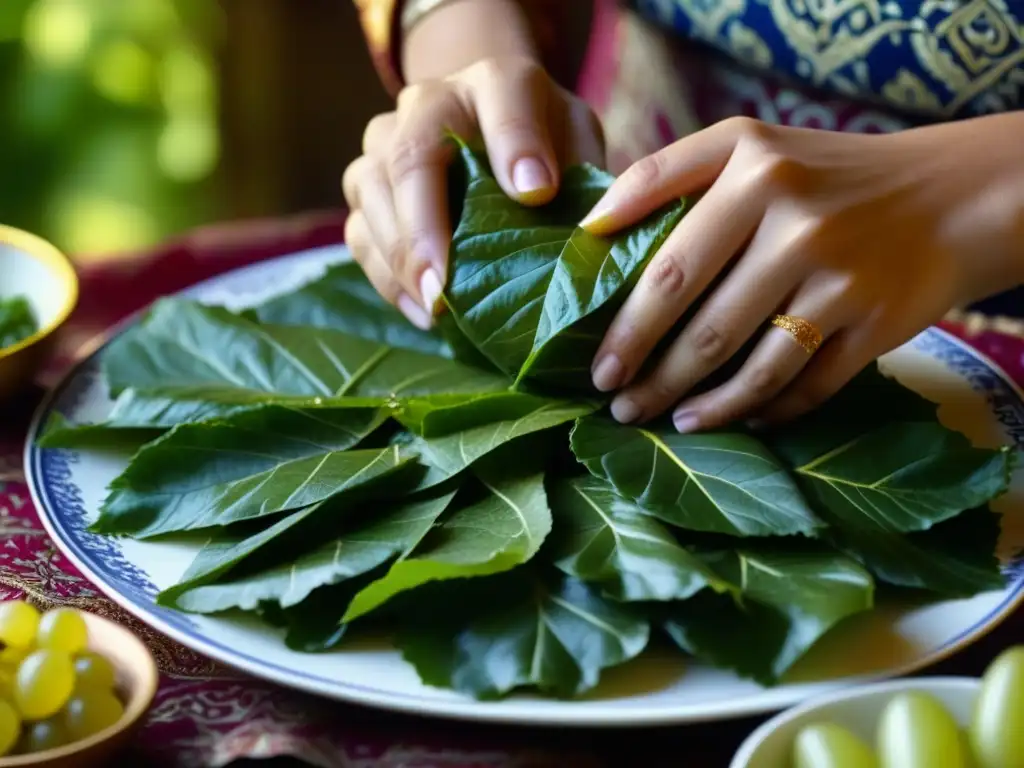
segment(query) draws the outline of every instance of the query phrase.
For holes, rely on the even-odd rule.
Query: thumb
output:
[[[551,201],[557,193],[559,184],[559,168],[548,125],[549,111],[547,102],[550,89],[546,74],[537,65],[506,66],[501,73],[491,70],[481,73],[472,87],[475,112],[495,178],[508,196],[526,205],[541,205]]]

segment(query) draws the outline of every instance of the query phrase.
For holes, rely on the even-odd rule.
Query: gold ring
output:
[[[781,314],[775,316],[772,320],[773,325],[785,331],[810,355],[816,352],[822,341],[822,334],[816,325],[805,319],[788,315]]]

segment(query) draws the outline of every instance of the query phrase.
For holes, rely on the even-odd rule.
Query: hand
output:
[[[593,233],[608,234],[635,222],[672,199],[707,190],[668,238],[611,325],[593,363],[594,384],[602,391],[618,390],[611,413],[622,422],[646,421],[678,403],[672,418],[679,432],[711,428],[742,418],[770,422],[790,419],[821,404],[870,362],[938,320],[951,308],[1011,287],[1022,280],[1024,233],[1024,155],[1015,136],[1024,135],[1024,113],[1011,114],[878,136],[776,127],[748,119],[730,119],[686,138],[633,165],[615,183],[582,224]],[[821,347],[811,355],[785,330],[770,327],[734,376],[718,387],[686,398],[693,388],[726,362],[777,313],[808,320],[821,332]],[[639,372],[655,346],[720,273],[731,268],[660,358]]]
[[[446,277],[451,228],[447,206],[447,166],[452,158],[452,147],[445,135],[449,130],[469,140],[482,136],[495,176],[505,192],[525,205],[548,203],[557,192],[561,167],[581,162],[604,164],[604,146],[600,126],[585,104],[557,85],[538,64],[526,58],[481,61],[448,77],[409,86],[399,94],[396,111],[377,116],[368,125],[363,138],[363,154],[346,169],[343,181],[344,196],[351,211],[346,226],[346,242],[373,285],[385,299],[398,307],[414,325],[428,329]]]

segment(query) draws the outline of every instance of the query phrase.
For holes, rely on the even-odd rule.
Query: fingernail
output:
[[[436,310],[436,306],[442,292],[442,285],[438,274],[434,268],[427,268],[423,273],[420,280],[420,291],[424,306],[428,315],[432,316]]]
[[[397,306],[402,313],[413,325],[422,330],[429,330],[432,323],[430,315],[411,297],[407,294],[403,293],[398,297]]]
[[[614,400],[611,406],[611,412],[613,417],[619,422],[625,424],[633,422],[640,416],[641,410],[638,404],[629,397],[619,397]]]
[[[684,434],[695,431],[699,425],[699,417],[696,412],[689,410],[679,410],[673,416],[673,424],[678,432]]]
[[[513,168],[512,179],[514,187],[520,194],[527,195],[541,191],[549,190],[552,185],[551,175],[545,165],[536,158],[526,157],[517,161]]]
[[[594,207],[583,219],[579,224],[581,228],[585,229],[593,234],[600,234],[602,230],[606,229],[612,209],[611,203],[601,199]]]
[[[599,391],[606,392],[616,389],[623,383],[624,373],[624,367],[616,354],[607,354],[595,365],[592,375],[594,385]]]

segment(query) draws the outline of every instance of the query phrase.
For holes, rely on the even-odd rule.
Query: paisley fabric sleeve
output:
[[[404,4],[403,0],[354,0],[359,16],[361,25],[376,69],[385,87],[392,95],[396,95],[404,83],[401,70],[401,17]],[[551,56],[557,56],[559,51],[557,32],[571,4],[563,0],[518,0],[530,19],[538,46],[547,59]]]

